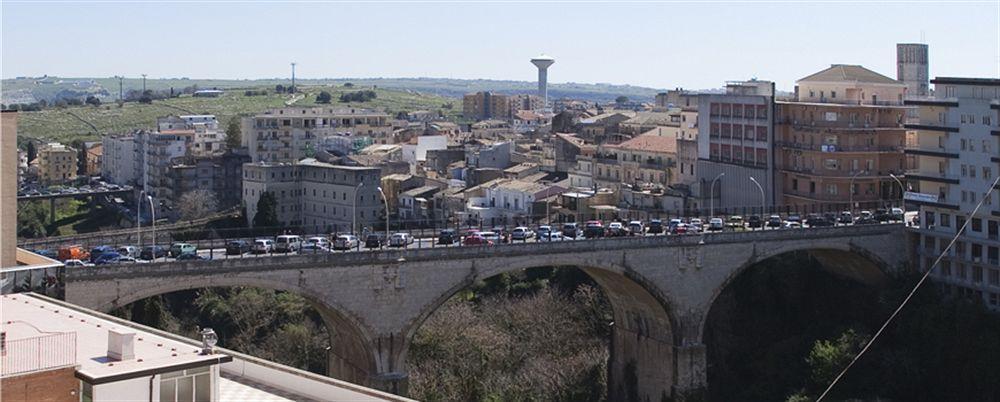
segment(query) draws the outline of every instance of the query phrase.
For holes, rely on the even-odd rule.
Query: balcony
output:
[[[858,174],[859,171],[841,170],[835,170],[799,167],[797,166],[780,167],[779,170],[807,175],[836,178],[849,179],[853,177],[858,179],[875,178],[889,178],[890,174],[899,176],[904,173],[890,169],[888,170],[868,171]]]
[[[842,146],[838,145],[818,144],[807,144],[783,141],[776,141],[775,144],[781,147],[789,149],[803,150],[821,152],[838,152],[842,153],[851,152],[898,152],[903,151],[904,146],[890,146],[868,145]]]
[[[952,152],[940,147],[929,148],[923,147],[909,146],[904,149],[904,153],[908,155],[929,156],[936,157],[956,159],[960,157],[958,152]]]
[[[784,195],[816,201],[846,202],[852,198],[852,196],[848,193],[841,193],[833,194],[817,192],[811,192],[792,190],[784,191]],[[853,195],[853,199],[856,202],[879,201],[884,200],[876,193],[860,193],[860,192]]]
[[[956,176],[938,172],[930,172],[908,171],[905,175],[908,180],[918,180],[927,181],[950,184],[960,184],[960,179]]]
[[[935,131],[951,133],[952,132],[959,132],[959,128],[955,127],[939,125],[923,124],[904,124],[904,128],[912,130],[920,130]]]
[[[67,366],[77,365],[76,348],[76,333],[71,331],[66,333],[52,333],[29,338],[5,340],[4,351],[1,361],[2,377],[21,374]]]

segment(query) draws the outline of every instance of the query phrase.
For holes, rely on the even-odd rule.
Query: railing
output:
[[[71,331],[66,333],[53,333],[30,338],[11,340],[5,340],[0,348],[0,361],[2,361],[2,376],[6,377],[12,375],[77,364],[76,351],[76,333]]]
[[[822,144],[807,144],[784,141],[776,141],[775,144],[781,147],[795,149],[828,152],[897,152],[902,151],[904,147],[899,145],[891,146],[867,145],[846,146]]]
[[[843,178],[849,178],[854,177],[862,179],[869,178],[888,178],[889,174],[900,175],[904,173],[893,170],[883,171],[867,171],[859,174],[857,170],[852,171],[809,168],[793,166],[782,166],[777,169],[780,170],[817,176]]]

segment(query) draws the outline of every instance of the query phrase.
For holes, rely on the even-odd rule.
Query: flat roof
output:
[[[100,384],[184,369],[221,363],[231,360],[230,356],[223,354],[205,355],[196,347],[129,326],[100,318],[85,309],[56,304],[34,295],[22,293],[3,295],[0,299],[3,320],[0,324],[6,334],[8,342],[58,333],[75,333],[77,377],[91,384]],[[134,333],[134,358],[121,361],[112,360],[108,356],[109,330]]]

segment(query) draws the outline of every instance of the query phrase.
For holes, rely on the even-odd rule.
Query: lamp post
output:
[[[856,177],[862,174],[867,172],[866,170],[862,170],[851,176],[849,187],[849,203],[850,201],[849,210],[851,213],[851,218],[854,219],[853,211],[854,213],[854,205],[853,200],[854,192],[854,181]]]
[[[137,241],[137,247],[141,250],[141,209],[143,198],[144,191],[140,191],[139,197],[137,197],[136,202],[136,209]]]
[[[385,204],[385,217],[386,223],[385,233],[386,231],[385,238],[385,242],[388,242],[389,238],[389,211],[387,199],[383,190],[381,186],[377,188],[382,197]]]
[[[156,241],[155,222],[155,210],[153,200],[151,196],[147,194],[146,197],[148,201],[150,208],[151,219],[152,237],[152,255],[154,261],[156,257],[155,254]]]
[[[765,211],[766,197],[763,189],[759,182],[752,176],[748,179],[757,186],[760,192],[761,196],[761,208],[762,206],[761,215],[761,229],[764,230],[764,225],[765,217],[764,219]]]
[[[352,229],[351,234],[354,235],[356,234],[356,229],[357,211],[356,213],[358,194],[361,188],[364,184],[363,180],[356,186],[356,190],[354,196],[353,202],[352,219]]]
[[[710,214],[709,218],[714,217],[714,191],[715,183],[726,174],[723,171],[715,177],[712,182],[710,188]]]
[[[898,177],[891,173],[888,175],[893,179],[899,184],[901,192],[901,198],[905,195],[906,189],[905,191],[905,187],[901,181]],[[901,206],[900,204],[901,209],[905,212],[905,200],[901,202]]]

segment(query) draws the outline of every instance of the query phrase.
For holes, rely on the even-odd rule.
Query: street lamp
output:
[[[761,185],[752,175],[749,179],[752,182],[757,186],[760,192],[761,196],[762,207],[761,214],[761,229],[764,230],[765,213],[765,209],[766,199],[764,191]]]
[[[851,176],[849,187],[849,202],[850,200],[849,210],[851,213],[852,220],[854,215],[854,205],[853,200],[854,192],[854,181],[856,177],[862,174],[867,172],[867,170],[861,170]]]
[[[148,201],[150,208],[151,219],[152,237],[152,254],[153,260],[155,260],[156,246],[155,218],[155,210],[153,200],[151,196],[147,194],[146,197]]]
[[[351,234],[354,235],[356,234],[356,226],[357,214],[356,210],[357,206],[358,194],[361,188],[364,184],[363,180],[356,186],[356,190],[354,196],[353,202],[352,219],[352,229]]]
[[[141,250],[141,209],[144,191],[140,191],[139,197],[137,197],[136,202],[136,214],[137,236],[137,247]]]
[[[389,238],[389,213],[388,202],[382,187],[377,187],[378,190],[385,204],[385,218],[386,222],[385,233],[386,231],[385,238],[385,242],[388,242]]]
[[[905,196],[905,191],[906,193],[905,187],[901,181],[898,177],[891,173],[888,175],[893,179],[899,184],[901,191],[901,197]],[[906,200],[902,201],[900,206],[904,213],[905,215],[905,201]]]
[[[710,187],[710,218],[714,217],[714,191],[715,183],[726,174],[724,172],[717,175],[713,180]]]

